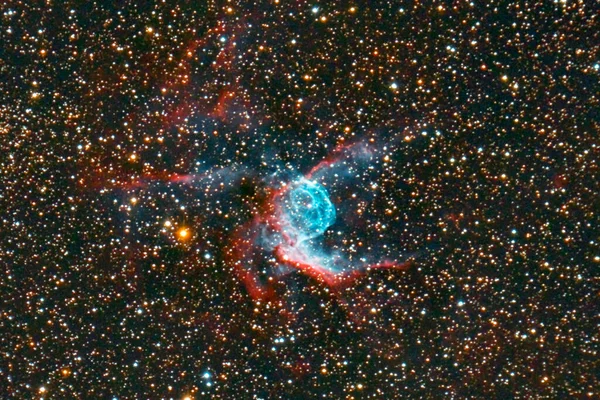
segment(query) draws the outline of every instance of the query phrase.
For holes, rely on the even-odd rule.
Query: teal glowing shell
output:
[[[336,218],[336,213],[335,208],[325,187],[315,182],[304,179],[293,184],[284,197],[282,206],[283,214],[283,218],[287,223],[287,230],[296,237],[298,241],[310,239],[321,235],[325,232],[327,228],[333,224]]]

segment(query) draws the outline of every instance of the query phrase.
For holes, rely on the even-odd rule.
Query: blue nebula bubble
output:
[[[306,179],[302,179],[292,185],[284,198],[282,208],[286,221],[288,222],[287,233],[295,235],[297,241],[302,241],[314,238],[323,234],[329,226],[333,224],[336,218],[336,213],[335,208],[331,201],[327,190],[320,184]]]

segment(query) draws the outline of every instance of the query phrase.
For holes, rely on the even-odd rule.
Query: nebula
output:
[[[259,299],[267,298],[273,295],[273,282],[296,271],[332,288],[344,287],[369,270],[377,268],[405,269],[414,255],[395,252],[399,244],[390,242],[391,238],[379,233],[384,242],[379,246],[372,238],[377,228],[362,215],[360,205],[369,204],[376,197],[374,188],[365,189],[361,179],[379,173],[374,166],[377,148],[369,148],[362,141],[339,149],[331,156],[315,165],[304,175],[298,173],[286,174],[277,173],[265,180],[268,194],[250,222],[240,227],[235,234],[229,250],[229,260],[252,296]],[[391,255],[378,249],[386,247]],[[374,214],[367,217],[375,219]],[[369,241],[365,246],[364,239]]]

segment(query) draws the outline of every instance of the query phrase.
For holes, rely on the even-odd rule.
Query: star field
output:
[[[269,1],[145,2],[7,2],[0,6],[0,300],[0,397],[4,399],[387,399],[392,398],[517,399],[599,398],[599,268],[600,44],[598,7],[595,1],[322,2],[273,0]],[[282,203],[300,181],[298,203]]]

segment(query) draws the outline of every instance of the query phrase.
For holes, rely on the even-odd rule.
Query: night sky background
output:
[[[391,398],[518,399],[600,399],[600,245],[599,223],[600,94],[600,4],[596,1],[315,2],[276,0],[262,2],[124,1],[7,1],[0,9],[0,399],[387,399]],[[261,240],[249,238],[281,185],[294,176],[310,176],[316,169],[327,182],[338,216],[318,247],[340,255],[359,272],[342,285],[324,281],[307,270],[283,266]],[[395,264],[387,268],[368,267],[383,261]]]

